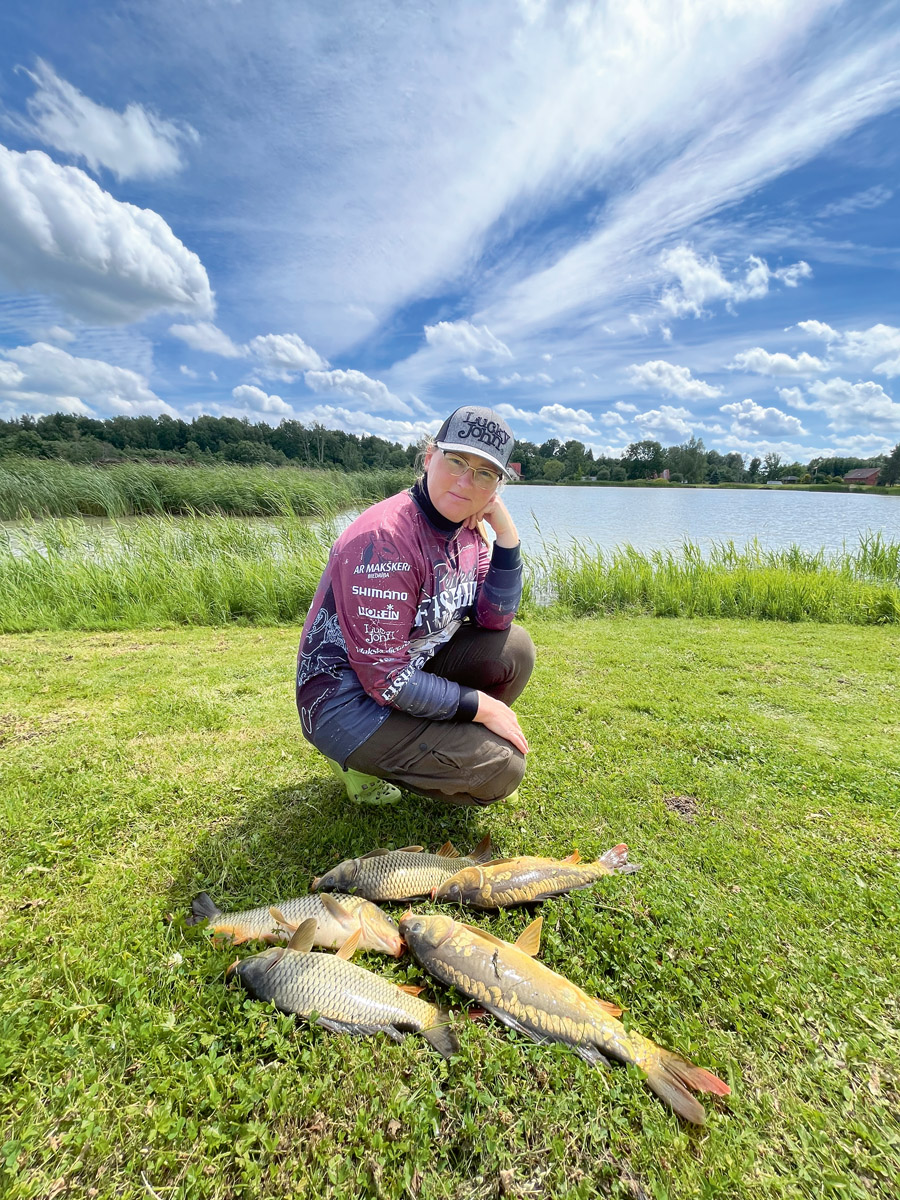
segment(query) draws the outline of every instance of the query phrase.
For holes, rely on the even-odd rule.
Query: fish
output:
[[[596,862],[583,863],[577,850],[567,858],[560,860],[530,856],[494,860],[484,865],[468,866],[443,881],[432,893],[431,900],[448,900],[483,910],[501,909],[541,901],[576,889],[590,886],[600,878],[613,874],[630,874],[640,869],[640,865],[628,862],[628,846],[620,844],[605,852]]]
[[[635,1064],[645,1072],[648,1087],[683,1119],[702,1126],[706,1111],[687,1089],[727,1096],[731,1088],[712,1073],[663,1048],[634,1030],[627,1030],[619,1019],[621,1008],[590,996],[569,980],[534,959],[540,948],[541,916],[531,923],[514,944],[443,914],[427,915],[408,912],[400,921],[400,932],[416,961],[436,979],[468,997],[510,1027],[540,1043],[559,1042],[567,1044],[588,1063],[601,1066],[613,1061]]]
[[[314,878],[311,885],[314,891],[328,892],[341,891],[360,895],[371,901],[407,901],[420,896],[426,896],[446,878],[463,868],[488,861],[491,856],[491,841],[489,833],[468,856],[463,857],[449,841],[435,853],[426,853],[423,846],[408,846],[398,850],[376,849],[358,858],[345,860],[321,876]]]
[[[337,949],[357,929],[361,930],[359,949],[382,952],[398,958],[404,949],[396,923],[374,904],[362,897],[338,894],[309,895],[280,902],[274,906],[285,918],[283,922],[276,921],[272,914],[272,905],[238,912],[222,912],[206,892],[202,892],[192,900],[192,914],[186,921],[189,926],[207,920],[213,933],[230,937],[235,946],[248,941],[285,942],[303,920],[312,917],[316,920],[315,944],[326,949]]]
[[[402,987],[349,961],[360,942],[361,930],[357,929],[344,943],[337,954],[310,953],[316,933],[316,918],[302,920],[286,946],[273,947],[233,963],[227,974],[234,974],[253,997],[273,1003],[282,1012],[299,1015],[329,1030],[363,1036],[382,1033],[399,1042],[411,1033],[421,1034],[446,1059],[459,1052],[458,1038],[449,1024],[449,1012],[418,997],[421,987]],[[273,917],[281,924],[286,923],[286,915],[273,908]]]

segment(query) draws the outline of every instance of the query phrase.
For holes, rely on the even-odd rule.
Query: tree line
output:
[[[290,420],[275,426],[232,417],[199,416],[190,422],[165,415],[101,419],[62,413],[38,417],[24,416],[0,423],[0,457],[18,455],[93,464],[136,459],[177,463],[231,462],[244,465],[299,466],[353,471],[413,466],[419,447],[392,442],[375,436],[362,436]],[[649,438],[630,444],[621,457],[596,456],[581,441],[551,438],[541,444],[517,440],[515,454],[523,479],[531,482],[626,481],[667,477],[676,482],[706,484],[774,481],[792,477],[804,483],[840,481],[850,469],[878,466],[882,485],[900,481],[900,443],[890,454],[866,458],[843,456],[786,462],[776,453],[746,456],[738,452],[722,453],[705,447],[702,439],[692,437],[682,444],[667,447]]]

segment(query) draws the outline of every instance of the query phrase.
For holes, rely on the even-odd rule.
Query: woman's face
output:
[[[468,471],[462,476],[453,476],[442,451],[436,447],[430,447],[426,454],[425,463],[429,497],[439,513],[451,521],[462,522],[481,510],[492,499],[497,487],[481,488],[475,484],[472,471]],[[451,451],[453,457],[463,460],[473,468],[486,468],[496,473],[495,466],[491,461],[476,454]]]

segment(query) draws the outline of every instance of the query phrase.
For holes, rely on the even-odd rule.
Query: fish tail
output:
[[[612,848],[602,855],[599,861],[611,872],[627,874],[640,870],[640,864],[628,862],[628,846],[623,843]]]
[[[458,1039],[450,1024],[450,1014],[448,1010],[440,1008],[434,1008],[434,1020],[431,1025],[421,1030],[422,1035],[437,1052],[447,1059],[458,1053],[460,1048]]]
[[[698,1125],[705,1124],[706,1114],[704,1108],[690,1093],[688,1089],[720,1095],[729,1095],[731,1090],[727,1084],[709,1071],[695,1065],[677,1054],[659,1049],[657,1062],[647,1069],[647,1084],[658,1097],[684,1119]]]
[[[191,916],[186,919],[185,925],[196,925],[205,920],[211,920],[220,915],[221,911],[206,892],[201,892],[191,901]]]

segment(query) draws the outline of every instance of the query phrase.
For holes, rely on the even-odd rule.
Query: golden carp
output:
[[[634,873],[641,865],[628,862],[628,846],[621,843],[605,853],[595,862],[583,863],[577,851],[563,860],[529,856],[495,860],[486,864],[467,867],[446,879],[433,891],[431,899],[459,902],[481,910],[498,909],[537,902],[580,888],[586,888],[606,875]]]
[[[302,921],[311,917],[317,921],[314,944],[327,949],[335,949],[343,944],[356,929],[361,930],[360,949],[381,952],[397,957],[403,953],[403,944],[396,924],[378,907],[362,897],[338,894],[326,895],[310,895],[284,901],[275,906],[285,918],[284,922],[277,921],[272,915],[271,905],[238,912],[223,913],[204,891],[192,900],[192,914],[186,923],[192,925],[208,920],[210,929],[214,934],[230,936],[235,946],[251,939],[272,942],[286,942]]]
[[[622,1010],[592,997],[564,977],[533,960],[539,948],[542,917],[530,924],[514,945],[446,916],[407,913],[400,921],[400,932],[414,957],[434,977],[472,999],[503,1022],[539,1042],[559,1041],[568,1044],[585,1060],[593,1065],[611,1060],[636,1064],[646,1073],[648,1086],[680,1116],[693,1123],[704,1124],[706,1114],[702,1106],[689,1094],[688,1088],[727,1096],[731,1089],[713,1074],[664,1049],[635,1031],[628,1031],[617,1018]]]
[[[344,861],[311,882],[313,890],[328,892],[338,891],[355,893],[373,901],[404,901],[421,896],[426,896],[446,878],[462,868],[489,861],[491,853],[491,841],[489,833],[468,856],[462,857],[452,844],[447,842],[435,853],[427,853],[422,846],[410,846],[397,850],[376,849],[358,858]]]
[[[336,954],[310,953],[316,931],[316,918],[308,918],[299,925],[286,947],[273,947],[237,962],[229,968],[229,974],[234,972],[248,992],[259,999],[270,1001],[281,1011],[307,1017],[315,1014],[315,1023],[333,1031],[364,1035],[383,1033],[400,1042],[411,1032],[419,1033],[440,1053],[448,1058],[458,1051],[458,1040],[449,1025],[447,1011],[418,998],[421,987],[402,988],[349,961],[359,942],[362,931],[357,930]],[[285,924],[285,915],[273,909],[273,917]]]

